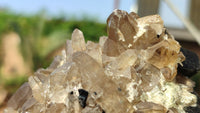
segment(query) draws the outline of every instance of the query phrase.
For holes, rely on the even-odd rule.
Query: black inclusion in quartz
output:
[[[160,38],[160,35],[157,34],[157,38]]]
[[[88,92],[87,91],[83,89],[82,89],[77,90],[79,91],[79,95],[78,100],[79,98],[79,103],[83,109],[84,108],[85,108],[88,95]]]
[[[200,66],[199,59],[196,53],[193,52],[189,50],[182,48],[181,47],[181,52],[183,53],[186,58],[185,61],[182,62],[183,66],[179,65],[178,68],[178,72],[183,75],[186,76],[190,77],[197,73],[200,69]]]

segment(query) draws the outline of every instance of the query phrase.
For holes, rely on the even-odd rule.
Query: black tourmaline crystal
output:
[[[83,89],[79,89],[78,92],[79,90],[79,98],[78,96],[79,102],[82,108],[85,108],[88,95],[88,92]]]
[[[183,66],[180,66],[179,64],[178,68],[178,72],[183,75],[186,76],[190,77],[197,73],[197,71],[198,71],[200,70],[200,66],[199,59],[196,53],[193,52],[189,50],[182,48],[181,47],[181,51],[184,55],[186,59],[184,59],[186,60],[182,62]]]

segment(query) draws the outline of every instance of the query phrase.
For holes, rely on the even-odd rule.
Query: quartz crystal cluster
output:
[[[107,22],[108,37],[100,37],[98,44],[90,41],[85,42],[83,34],[80,30],[75,29],[72,34],[71,40],[67,40],[65,50],[63,50],[62,55],[56,57],[50,66],[46,69],[39,69],[34,75],[29,77],[28,82],[23,84],[11,98],[8,103],[8,107],[3,111],[6,113],[184,113],[186,107],[192,106],[196,106],[196,96],[191,93],[193,89],[193,83],[189,80],[184,83],[179,81],[177,76],[177,65],[183,61],[185,57],[180,51],[180,46],[178,42],[174,40],[173,36],[169,34],[163,25],[163,21],[159,15],[154,15],[140,18],[138,15],[132,12],[128,14],[127,12],[119,10],[114,10],[114,12],[108,17]]]

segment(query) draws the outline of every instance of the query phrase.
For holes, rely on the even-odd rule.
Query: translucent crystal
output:
[[[136,107],[137,108],[136,113],[138,112],[138,113],[142,112],[147,113],[166,113],[167,112],[166,108],[160,105],[154,103],[148,102],[141,102],[137,104]]]
[[[101,48],[102,50],[104,45],[104,44],[108,37],[104,36],[103,36],[99,38],[99,44]]]
[[[88,41],[86,45],[87,48],[86,53],[96,60],[101,66],[102,64],[102,49],[100,45],[96,43],[89,41]]]
[[[180,50],[180,45],[166,30],[163,25],[163,21],[159,15],[155,15],[139,18],[139,16],[132,12],[128,14],[127,12],[119,10],[115,10],[108,18],[107,22],[108,26],[108,37],[104,36],[99,39],[99,43],[89,41],[85,43],[83,33],[77,29],[73,31],[71,40],[67,40],[65,49],[60,56],[55,57],[55,58],[49,67],[45,69],[40,69],[34,73],[34,75],[29,77],[28,82],[21,86],[15,94],[11,98],[8,103],[8,107],[5,109],[5,113],[87,113],[167,113],[185,113],[185,107],[196,106],[196,96],[192,93],[194,85],[192,81],[177,75],[177,65],[183,61],[184,57]]]
[[[72,47],[74,52],[78,51],[82,51],[86,49],[85,41],[84,38],[83,34],[80,30],[76,29],[75,29],[72,34]]]
[[[31,98],[32,94],[32,91],[30,85],[28,83],[24,83],[15,93],[10,99],[8,102],[8,107],[10,107],[14,109],[18,109],[18,108],[22,107],[22,106],[27,99]]]

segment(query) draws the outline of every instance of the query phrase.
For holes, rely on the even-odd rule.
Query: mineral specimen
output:
[[[19,89],[8,102],[8,106],[5,110],[5,113],[178,113],[184,113],[186,107],[192,106],[196,106],[197,98],[194,94],[191,93],[194,85],[192,81],[182,82],[176,77],[177,73],[177,66],[183,61],[185,57],[180,51],[180,46],[178,42],[174,40],[173,36],[169,34],[163,26],[163,21],[159,15],[155,15],[139,18],[137,14],[133,13],[128,14],[126,11],[116,10],[108,17],[107,23],[108,37],[100,37],[99,43],[96,43],[89,41],[85,43],[83,33],[76,28],[72,34],[72,39],[67,41],[66,48],[61,56],[57,56],[52,63],[47,69],[39,69],[33,76],[29,77],[28,82],[23,85]]]

